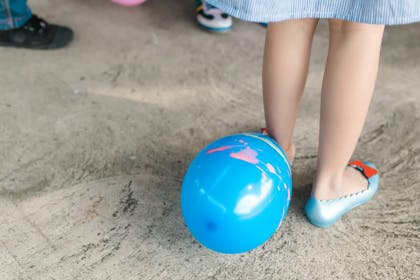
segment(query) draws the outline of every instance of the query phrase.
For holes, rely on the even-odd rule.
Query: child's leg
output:
[[[374,25],[350,22],[339,20],[330,20],[330,41],[328,57],[324,76],[322,92],[318,165],[318,169],[312,192],[316,199],[333,199],[360,191],[367,188],[367,180],[357,171],[353,168],[346,167],[353,153],[362,130],[373,92],[376,79],[380,53],[380,49],[384,27],[380,25]]]
[[[267,31],[265,50],[264,54],[263,83],[265,115],[267,128],[271,136],[275,138],[286,152],[290,161],[293,161],[294,153],[294,147],[292,139],[295,122],[299,107],[300,102],[307,76],[309,62],[313,35],[317,25],[318,19],[301,19],[299,20],[292,20],[269,24]]]

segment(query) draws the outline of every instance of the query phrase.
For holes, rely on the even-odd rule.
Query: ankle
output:
[[[291,166],[293,162],[295,156],[296,148],[294,143],[290,143],[288,147],[283,148],[286,154],[290,164]]]
[[[337,194],[339,194],[343,184],[344,171],[342,172],[337,172],[333,174],[324,175],[318,175],[314,181],[312,189],[312,194],[315,198],[323,200],[324,199],[328,199],[336,197]]]
[[[266,128],[263,128],[262,130],[262,134],[263,133],[270,136],[272,138],[277,142],[286,154],[288,160],[290,165],[292,165],[295,155],[295,149],[296,151],[295,144],[290,140],[283,141],[285,140],[279,136],[269,132]]]
[[[352,167],[348,166],[341,170],[336,170],[327,174],[323,173],[318,173],[317,178],[314,182],[313,190],[312,193],[314,197],[321,200],[334,199],[363,191],[368,188],[368,181],[364,175],[360,173],[360,171]]]

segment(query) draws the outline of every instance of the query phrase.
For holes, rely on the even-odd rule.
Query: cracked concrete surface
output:
[[[234,31],[222,37],[199,31],[194,22],[192,1],[150,1],[140,7],[128,9],[103,1],[57,1],[35,0],[30,2],[35,12],[51,20],[72,26],[76,33],[75,42],[68,49],[46,52],[1,48],[0,54],[0,279],[279,279],[420,279],[420,273],[420,112],[420,24],[386,28],[376,93],[355,157],[374,161],[382,174],[379,193],[371,202],[351,212],[332,228],[324,230],[310,226],[303,214],[303,206],[309,193],[316,160],[319,96],[328,39],[325,22],[321,23],[315,37],[312,62],[304,99],[296,130],[297,156],[294,167],[294,188],[291,208],[280,230],[264,246],[246,254],[230,256],[210,252],[195,242],[184,226],[180,215],[179,192],[184,173],[195,154],[209,142],[224,135],[257,129],[263,126],[263,117],[260,79],[264,29],[258,25],[236,21]]]

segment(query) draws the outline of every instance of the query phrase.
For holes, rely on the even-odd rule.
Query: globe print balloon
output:
[[[290,203],[292,188],[291,170],[285,153],[273,139],[263,133],[243,133],[224,137],[212,143],[199,153],[190,165],[183,182],[181,192],[181,208],[185,223],[192,234],[200,243],[214,251],[228,254],[241,253],[254,249],[270,238],[276,231],[287,213]]]

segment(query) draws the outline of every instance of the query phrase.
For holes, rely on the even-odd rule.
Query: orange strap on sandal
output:
[[[375,169],[365,164],[361,161],[360,160],[356,160],[349,163],[349,165],[356,168],[362,172],[364,176],[368,179],[377,174],[378,174],[378,171]]]

